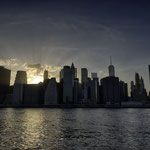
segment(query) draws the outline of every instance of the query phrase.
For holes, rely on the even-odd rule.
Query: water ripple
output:
[[[0,150],[84,150],[122,150],[126,149],[131,150],[149,150],[150,148],[150,110],[148,109],[38,109],[12,109],[9,108],[5,109],[0,109]]]

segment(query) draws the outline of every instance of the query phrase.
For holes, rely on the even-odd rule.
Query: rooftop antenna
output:
[[[110,55],[110,65],[112,65],[112,57]]]

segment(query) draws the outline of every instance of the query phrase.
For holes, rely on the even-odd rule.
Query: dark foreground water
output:
[[[150,150],[150,109],[43,109],[36,108],[34,109],[14,109],[8,108],[6,109],[0,109],[0,150],[18,150],[22,149],[35,150],[95,150]]]

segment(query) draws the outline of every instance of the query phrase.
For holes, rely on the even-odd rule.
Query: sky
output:
[[[108,75],[108,66],[110,63],[109,57],[112,56],[116,74],[120,79],[128,83],[134,80],[135,72],[138,72],[144,79],[147,90],[150,90],[150,85],[148,73],[148,66],[150,62],[150,2],[147,0],[66,0],[10,0],[12,1],[4,0],[0,2],[0,64],[12,70],[12,78],[11,83],[13,84],[15,76],[17,70],[23,70],[27,71],[28,77],[28,83],[35,83],[38,81],[42,81],[43,72],[46,68],[49,72],[49,77],[54,77],[59,78],[59,70],[65,65],[71,65],[72,61],[78,69],[78,76],[80,79],[80,71],[82,67],[86,67],[88,69],[90,77],[91,72],[97,72],[100,79]]]

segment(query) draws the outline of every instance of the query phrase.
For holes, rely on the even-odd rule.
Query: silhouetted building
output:
[[[133,81],[131,83],[131,99],[137,101],[145,102],[147,99],[147,93],[144,85],[144,81],[142,77],[140,78],[139,74],[137,73],[135,73],[135,85]]]
[[[69,103],[73,103],[73,95],[74,79],[76,78],[74,78],[76,75],[75,76],[76,72],[73,64],[70,68],[70,66],[64,66],[63,70],[61,70],[60,74],[62,85],[63,83],[63,90],[62,88],[63,92],[63,102],[64,104]]]
[[[97,73],[91,73],[91,77],[92,79],[97,78]]]
[[[79,94],[78,103],[81,104],[83,103],[83,88],[81,83],[79,83]]]
[[[99,87],[99,99],[98,104],[104,104],[103,93],[103,89],[101,84]]]
[[[88,80],[88,72],[87,68],[82,68],[81,71],[81,81],[82,85],[87,84]]]
[[[46,81],[48,78],[48,71],[46,70],[45,69],[44,74],[43,80]]]
[[[103,102],[106,104],[120,104],[120,91],[119,82],[119,78],[117,77],[109,76],[111,77],[106,77],[102,79],[101,80],[102,89],[103,93]]]
[[[25,71],[17,71],[16,77],[15,80],[15,84],[27,84],[27,75]]]
[[[128,84],[126,83],[124,84],[125,92],[124,90],[125,94],[125,101],[128,101],[129,99],[128,88]]]
[[[23,105],[28,106],[32,106],[41,104],[43,98],[42,91],[42,85],[40,84],[28,84],[30,85],[24,84],[23,93]]]
[[[1,66],[0,67],[0,104],[3,104],[5,100],[6,94],[8,94],[9,90],[10,82],[11,71]]]
[[[54,105],[58,104],[58,94],[57,83],[55,78],[51,78],[48,83],[48,85],[45,92],[45,97],[44,104],[47,105]]]
[[[80,79],[76,78],[74,80],[73,95],[73,98],[74,104],[78,104],[79,96],[79,80]]]
[[[140,87],[140,78],[138,73],[135,73],[135,83],[138,90]]]
[[[90,82],[90,103],[95,104],[97,104],[99,101],[99,84],[98,79],[96,74],[96,76],[94,75],[92,80]]]
[[[23,104],[23,96],[24,88],[24,84],[27,84],[27,75],[25,71],[17,71],[16,78],[15,77],[15,82],[13,90],[13,97],[12,104],[15,105],[19,105]]]
[[[74,65],[73,62],[71,66],[72,74],[73,79],[77,78],[77,67],[76,69]]]
[[[13,95],[12,104],[16,106],[23,104],[23,96],[24,84],[14,84],[13,93]]]
[[[119,84],[120,86],[120,100],[123,101],[127,101],[128,99],[128,87],[127,83],[125,83],[122,81],[121,80]]]
[[[108,68],[109,73],[109,77],[110,76],[114,77],[115,75],[115,69],[113,65],[112,64],[112,58],[110,56],[110,64]]]
[[[81,71],[81,77],[82,89],[81,90],[82,94],[80,98],[82,101],[81,103],[85,103],[84,104],[88,103],[88,90],[89,86],[88,77],[88,72],[87,68],[82,68]]]

